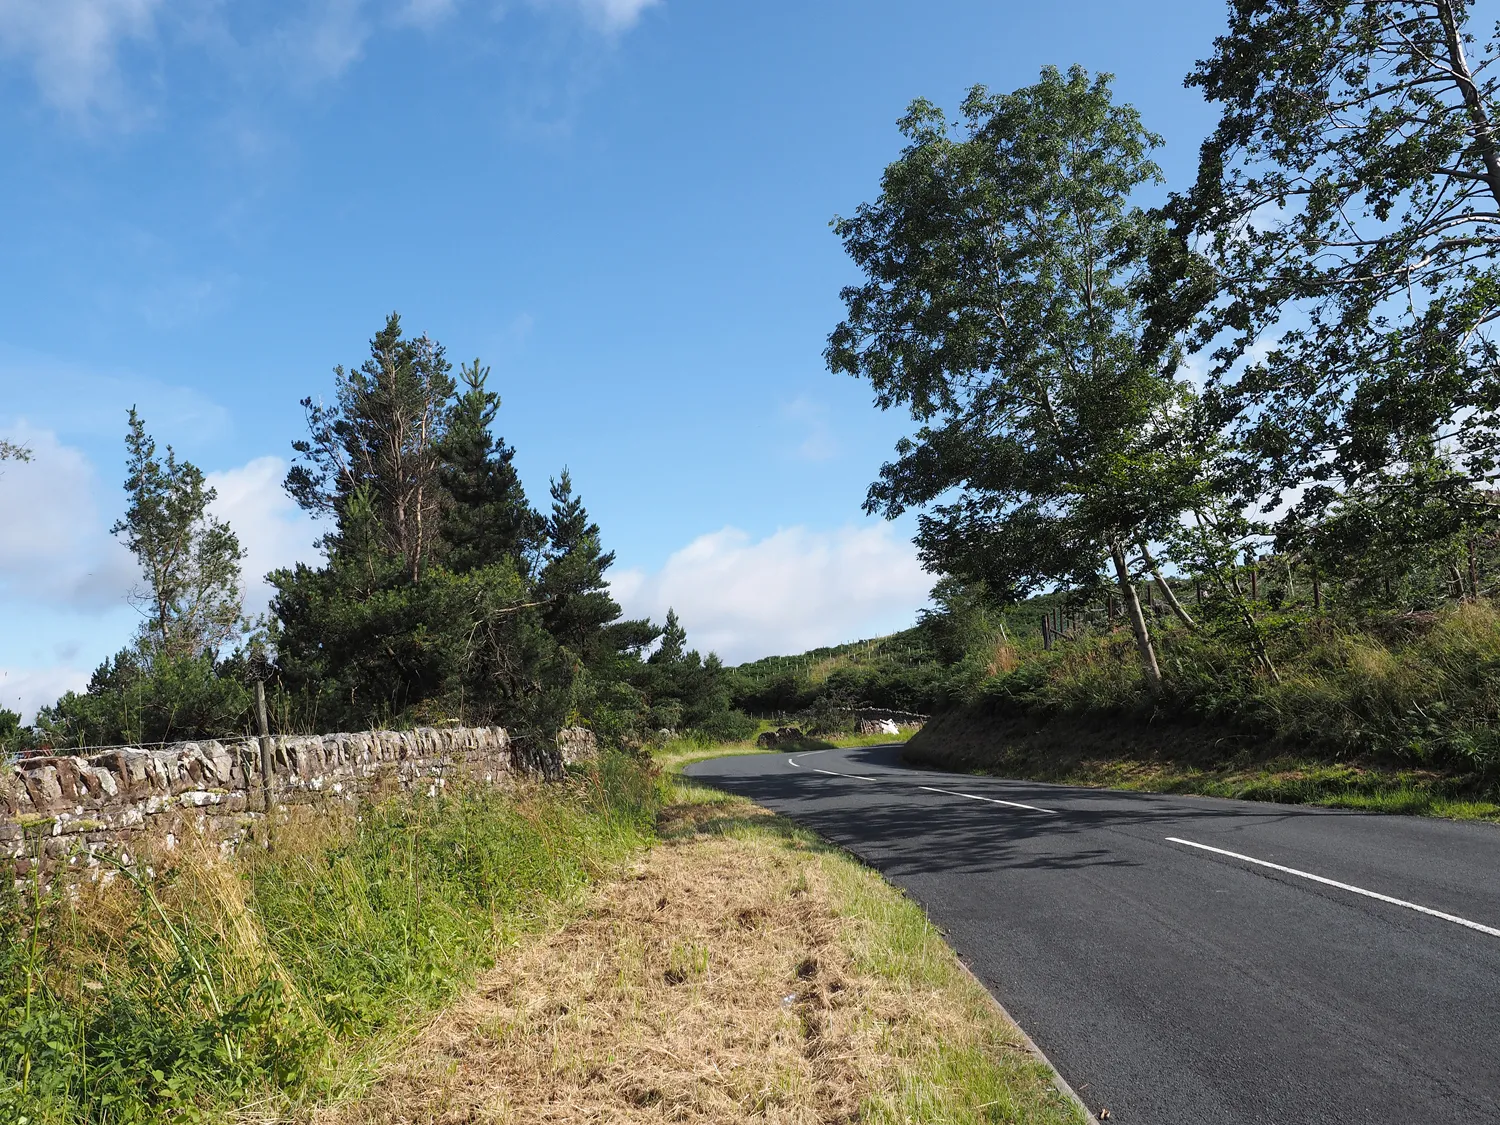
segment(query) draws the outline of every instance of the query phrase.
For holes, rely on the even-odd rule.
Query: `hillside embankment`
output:
[[[1135,714],[1010,714],[992,701],[979,701],[934,717],[907,742],[903,757],[914,765],[1067,784],[1362,809],[1382,812],[1500,820],[1500,806],[1482,780],[1449,771],[1402,766],[1368,756],[1340,756],[1280,742],[1264,733],[1224,724],[1158,717],[1155,722]]]

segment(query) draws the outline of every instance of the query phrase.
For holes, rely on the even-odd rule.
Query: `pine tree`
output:
[[[527,562],[540,548],[544,533],[542,517],[529,506],[513,463],[514,449],[490,431],[500,405],[500,396],[486,388],[489,369],[475,359],[471,365],[460,366],[460,378],[465,389],[450,411],[441,450],[444,466],[441,480],[450,500],[443,520],[444,564],[460,574],[510,558],[524,574],[529,568]]]
[[[338,403],[330,408],[306,398],[302,403],[308,419],[309,439],[292,442],[299,460],[289,472],[284,486],[301,507],[316,514],[331,514],[342,521],[353,498],[363,490],[374,512],[386,549],[399,556],[412,580],[420,578],[441,528],[440,447],[455,387],[443,347],[427,337],[403,338],[399,314],[393,313],[370,343],[370,357],[359,369],[334,368]]]
[[[552,511],[546,522],[549,558],[540,577],[539,592],[549,603],[543,618],[549,632],[561,643],[588,660],[598,652],[601,630],[621,616],[621,609],[609,594],[605,574],[614,561],[615,553],[602,551],[599,526],[591,521],[579,497],[573,493],[570,475],[566,469],[551,485]]]
[[[673,609],[669,607],[661,639],[661,644],[649,659],[649,663],[660,665],[674,665],[681,662],[685,655],[686,633]]]

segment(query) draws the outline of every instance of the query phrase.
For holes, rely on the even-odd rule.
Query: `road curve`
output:
[[[1119,1125],[1194,1125],[1378,1120],[1426,1125],[1500,1120],[1500,831],[1491,825],[1068,787],[920,770],[902,765],[897,747],[713,758],[687,767],[687,776],[744,796],[798,821],[858,855],[920,901],[960,954],[1096,1112],[1104,1106]]]

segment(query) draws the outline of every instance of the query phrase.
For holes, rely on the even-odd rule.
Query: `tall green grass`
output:
[[[1338,757],[1370,755],[1396,763],[1437,768],[1488,780],[1500,779],[1500,611],[1488,600],[1455,605],[1426,616],[1355,622],[1330,617],[1287,620],[1271,633],[1268,644],[1280,681],[1257,666],[1243,646],[1224,636],[1159,624],[1158,638],[1166,698],[1156,701],[1146,691],[1132,639],[1124,630],[1105,635],[1087,634],[1064,642],[1050,652],[1027,651],[1014,671],[986,681],[980,693],[1001,709],[1076,715],[1133,712],[1229,721],[1272,741]]]
[[[646,765],[607,755],[598,766],[557,786],[525,787],[515,794],[484,787],[460,787],[434,798],[404,797],[366,806],[343,823],[313,822],[280,830],[268,851],[247,848],[237,860],[220,860],[205,846],[150,877],[122,871],[111,886],[37,894],[0,889],[0,1121],[29,1125],[122,1124],[223,1119],[231,1111],[260,1106],[268,1114],[331,1095],[360,1080],[370,1053],[455,992],[492,961],[507,939],[533,926],[651,838],[659,783]]]

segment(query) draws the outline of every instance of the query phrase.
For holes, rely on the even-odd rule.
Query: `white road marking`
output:
[[[917,788],[929,792],[958,796],[984,802],[1045,813],[1051,815],[1060,815],[1054,810],[1049,810],[1017,802],[1003,800],[984,797],[962,792],[917,785]]]
[[[1239,860],[1363,896],[1389,904],[1402,907],[1500,938],[1500,930],[1468,919],[1300,870],[1266,861],[1242,854],[1175,837],[1167,837],[1168,841]]]
[[[1056,811],[1016,802],[984,797],[962,792],[917,785],[916,788],[930,792],[956,796],[994,804],[1044,813],[1050,815],[1060,815]],[[807,766],[816,772],[831,776],[846,777],[872,782],[876,782],[881,779],[861,775],[845,774]],[[789,757],[787,761],[789,765],[798,768],[805,768],[793,757]],[[810,753],[821,753],[827,751],[811,751]]]

